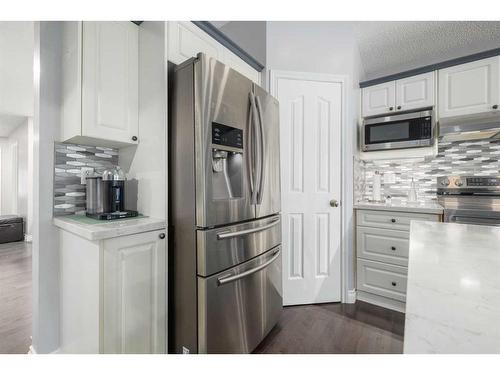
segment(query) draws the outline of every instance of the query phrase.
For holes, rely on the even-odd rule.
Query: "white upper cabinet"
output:
[[[207,33],[191,22],[185,21],[167,21],[168,26],[167,30],[168,36],[168,60],[175,64],[179,64],[192,57],[196,57],[199,52],[204,53],[208,56],[216,59],[232,68],[258,84],[260,84],[260,73],[231,51],[218,42]]]
[[[435,100],[434,96],[435,86],[434,72],[430,72],[402,79],[396,81],[396,111],[404,111],[421,108],[434,106]]]
[[[138,26],[130,22],[83,22],[83,38],[82,123],[82,131],[84,136],[107,139],[127,143],[136,143],[138,136]]]
[[[498,110],[500,91],[499,62],[500,57],[495,57],[489,58],[455,66],[439,70],[439,112],[440,118],[473,114],[491,111]]]
[[[186,22],[168,21],[168,59],[175,64],[179,64],[196,55],[201,52],[220,61],[223,61],[223,46],[202,30],[191,22]]]
[[[138,26],[129,21],[112,22],[65,22],[63,41],[63,71],[62,140],[92,144],[120,146],[139,143],[138,116]]]
[[[362,113],[363,117],[373,116],[385,113],[395,112],[395,81],[389,82],[367,87],[362,89]]]
[[[434,72],[430,72],[398,80],[367,87],[362,89],[362,116],[366,117],[416,109],[435,106],[435,85]]]

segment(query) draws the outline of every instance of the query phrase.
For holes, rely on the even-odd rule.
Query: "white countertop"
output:
[[[82,215],[59,216],[53,219],[54,225],[62,229],[80,236],[91,241],[100,240],[150,231],[163,229],[167,226],[164,220],[148,217],[144,217],[121,219],[109,221],[105,221],[88,218]]]
[[[390,211],[411,212],[420,213],[439,214],[443,214],[443,207],[435,201],[421,201],[413,203],[408,202],[395,199],[386,201],[385,203],[376,203],[364,201],[358,202],[353,205],[354,209],[360,209],[379,210]]]
[[[481,226],[464,224],[412,221],[410,232],[409,264],[404,342],[404,353],[500,353],[500,227]]]

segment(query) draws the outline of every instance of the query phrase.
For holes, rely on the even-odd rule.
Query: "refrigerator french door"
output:
[[[278,102],[261,88],[239,73],[214,59],[200,55],[176,67],[168,76],[172,77],[169,130],[170,143],[169,182],[169,222],[171,226],[171,248],[170,331],[170,351],[177,353],[246,353],[252,351],[276,323],[282,308],[281,261],[281,246]]]

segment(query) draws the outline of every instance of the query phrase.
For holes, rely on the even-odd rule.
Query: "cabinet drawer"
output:
[[[405,231],[384,229],[368,227],[357,227],[357,256],[361,258],[394,264],[402,266],[408,266],[409,241],[409,232]]]
[[[393,299],[405,302],[406,298],[407,280],[407,268],[399,266],[392,265],[366,260],[357,258],[357,288],[363,291]]]
[[[364,210],[357,210],[357,226],[365,226],[401,230],[409,230],[411,220],[439,221],[439,215],[429,214],[408,213],[404,212],[386,211]]]

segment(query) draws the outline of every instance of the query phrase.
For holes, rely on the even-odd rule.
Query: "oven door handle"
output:
[[[219,233],[217,235],[217,239],[220,240],[228,239],[245,235],[255,233],[266,230],[275,226],[280,222],[280,218],[275,218],[274,221],[268,224],[254,228],[247,229],[233,232],[228,231]]]
[[[495,226],[500,226],[500,224],[499,220],[494,218],[480,217],[467,216],[451,215],[449,221],[452,222],[467,224],[485,224]]]
[[[279,249],[274,252],[274,253],[271,259],[256,267],[241,273],[230,276],[227,276],[221,277],[217,279],[218,283],[218,285],[223,285],[228,283],[233,282],[248,276],[257,272],[267,267],[272,263],[279,257],[280,253],[280,249]]]

